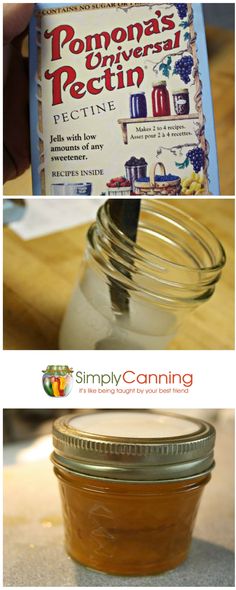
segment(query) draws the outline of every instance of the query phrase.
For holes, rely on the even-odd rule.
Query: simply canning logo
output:
[[[74,370],[65,365],[48,365],[46,369],[47,370],[43,370],[43,374],[42,381],[44,390],[48,396],[53,397],[63,397],[67,396],[71,392],[73,384],[73,378],[72,374]]]
[[[115,388],[135,388],[146,387],[153,388],[159,385],[159,392],[162,387],[163,389],[163,394],[165,388],[167,394],[170,390],[174,393],[178,393],[182,389],[188,389],[192,387],[193,383],[193,373],[189,372],[175,372],[169,371],[161,373],[153,372],[154,373],[139,372],[132,369],[128,369],[120,373],[117,373],[113,371],[104,373],[92,373],[80,370],[75,373],[75,382],[80,385],[87,386],[87,390],[92,392],[91,388]]]

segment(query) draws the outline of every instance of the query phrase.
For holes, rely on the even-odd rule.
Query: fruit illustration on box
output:
[[[135,181],[141,177],[146,176],[147,172],[147,163],[144,157],[138,158],[134,156],[132,156],[129,160],[125,162],[125,169],[126,177],[130,182],[132,189],[133,192],[134,190],[134,185]]]
[[[174,3],[175,8],[176,7],[178,13],[178,17],[179,15],[180,19],[182,19],[186,18],[188,9],[187,3],[183,3],[179,4],[180,3]]]
[[[134,191],[135,195],[160,195],[165,196],[172,195],[179,195],[181,191],[181,180],[179,176],[166,173],[165,165],[161,162],[157,162],[150,167],[150,175],[142,178],[137,179],[134,184]]]
[[[204,158],[204,152],[202,148],[197,148],[190,150],[187,154],[187,159],[189,159],[192,165],[195,172],[198,173],[204,165],[205,156]]]
[[[67,396],[70,392],[72,388],[73,382],[73,375],[72,377],[73,370],[67,366],[55,365],[48,365],[46,369],[43,373],[42,381],[44,390],[50,397],[63,397]]]
[[[203,149],[198,147],[192,149],[187,152],[185,160],[181,163],[176,162],[176,166],[180,169],[188,168],[190,165],[193,169],[193,172],[189,175],[181,180],[181,195],[202,195],[206,194],[206,179],[203,173],[204,166],[205,160],[205,155]]]
[[[175,63],[174,71],[173,73],[177,75],[179,75],[180,79],[186,84],[190,83],[191,78],[190,78],[192,71],[193,65],[193,58],[189,55],[185,55],[187,56],[184,56],[179,60]]]
[[[203,174],[201,174],[193,172],[191,176],[183,178],[181,181],[181,195],[186,196],[190,195],[194,195],[198,196],[206,194],[205,183],[205,178]]]
[[[129,196],[131,192],[131,183],[123,176],[121,176],[116,178],[112,178],[107,184],[108,191],[108,195],[124,195]]]

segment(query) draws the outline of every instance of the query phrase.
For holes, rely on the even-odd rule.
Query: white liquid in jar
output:
[[[176,328],[176,319],[174,313],[149,304],[131,296],[129,302],[129,313],[123,313],[115,318],[113,311],[109,288],[100,277],[94,274],[91,270],[87,270],[82,281],[75,290],[71,301],[68,307],[61,327],[59,345],[61,349],[88,350],[134,350],[165,349],[168,344],[175,334]]]

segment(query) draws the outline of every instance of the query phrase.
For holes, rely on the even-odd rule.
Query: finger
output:
[[[10,43],[14,38],[22,33],[26,28],[29,23],[31,16],[32,16],[34,4],[32,3],[3,3],[3,36],[4,44]]]

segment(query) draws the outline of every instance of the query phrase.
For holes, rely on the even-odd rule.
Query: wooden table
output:
[[[7,227],[4,231],[4,349],[57,349],[59,327],[66,307],[78,275],[81,258],[84,250],[86,233],[88,226],[84,225],[29,241],[23,241]],[[211,300],[201,306],[188,318],[169,348],[174,349],[234,349],[234,245],[234,199],[181,200],[181,205],[178,199],[169,201],[195,217],[214,231],[224,245],[227,255],[227,263],[221,279]]]
[[[220,175],[221,195],[234,195],[235,186],[234,182],[234,34],[232,31],[211,27],[207,27],[207,34],[210,72],[213,98],[216,130]],[[32,195],[31,173],[28,171],[17,179],[9,182],[5,184],[4,191],[4,195]]]

